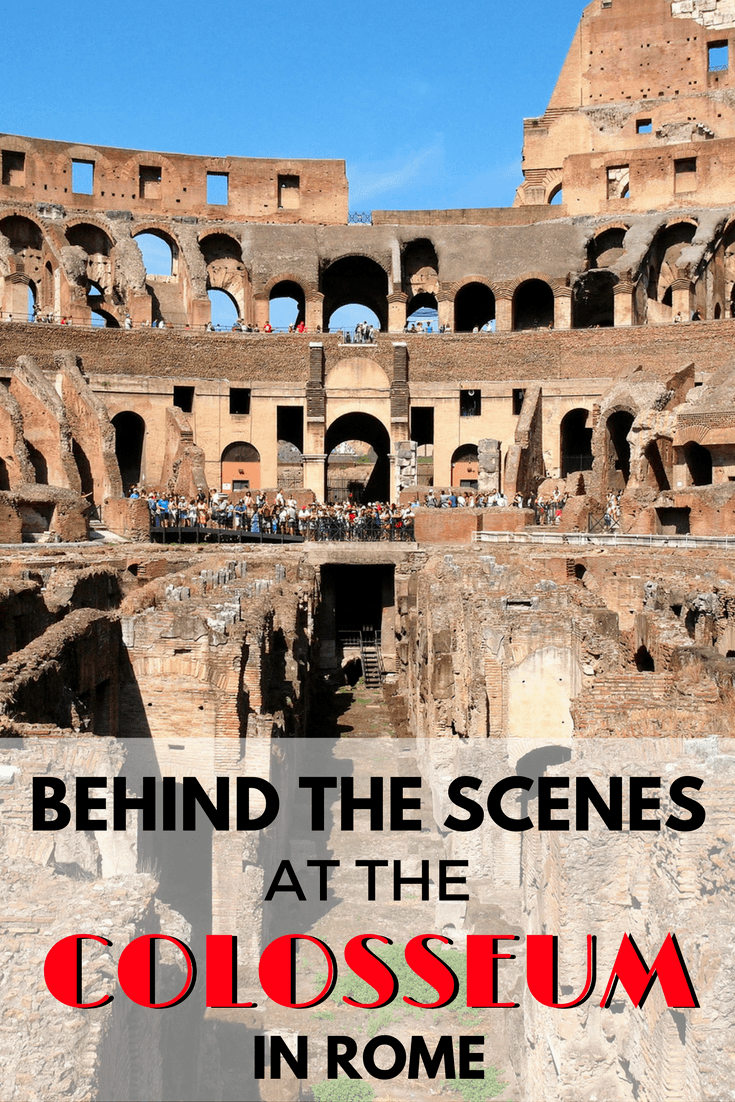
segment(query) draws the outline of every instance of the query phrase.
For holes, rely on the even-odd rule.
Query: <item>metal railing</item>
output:
[[[373,220],[371,211],[364,211],[360,212],[356,211],[348,212],[348,224],[372,225]]]
[[[346,520],[333,517],[313,517],[307,520],[299,520],[299,531],[306,541],[321,542],[414,542],[414,519],[390,518],[381,521],[376,518],[358,518],[351,524]]]

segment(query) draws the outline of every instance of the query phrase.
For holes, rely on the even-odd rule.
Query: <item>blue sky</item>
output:
[[[514,4],[472,0],[401,5],[387,0],[321,0],[320,4],[294,0],[221,0],[217,3],[164,0],[103,7],[88,0],[69,0],[63,5],[46,0],[0,0],[5,57],[28,69],[24,76],[4,82],[0,129],[12,133],[91,144],[212,155],[345,158],[353,210],[499,206],[511,204],[521,175],[522,118],[543,112],[584,6],[579,0]]]

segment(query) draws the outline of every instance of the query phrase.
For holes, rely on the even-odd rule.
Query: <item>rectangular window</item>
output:
[[[162,175],[160,166],[147,166],[141,165],[139,168],[139,197],[142,199],[159,199],[161,196],[161,183]]]
[[[636,119],[636,133],[641,134],[652,133],[652,120],[650,119]]]
[[[228,205],[229,200],[228,191],[229,177],[227,173],[207,173],[207,203],[210,205]]]
[[[416,442],[419,447],[434,444],[434,407],[413,407],[411,410],[411,439]]]
[[[25,152],[2,150],[2,184],[8,186],[21,187],[25,186]]]
[[[191,413],[193,409],[193,405],[195,393],[195,388],[191,386],[174,386],[173,391],[173,405],[179,408],[183,413]]]
[[[84,161],[72,160],[72,191],[77,194],[87,194],[92,195],[94,192],[94,162],[88,161]]]
[[[229,411],[231,415],[250,415],[250,410],[251,390],[247,388],[233,388],[231,387],[229,391]]]
[[[606,171],[607,175],[607,200],[629,198],[629,180],[630,174],[628,165],[609,166]]]
[[[460,416],[465,417],[473,417],[481,415],[481,391],[478,389],[474,390],[460,390]]]
[[[513,389],[512,394],[512,411],[514,415],[520,415],[522,409],[525,396],[525,389]]]
[[[279,209],[297,209],[300,205],[300,177],[296,175],[278,175],[278,205]]]
[[[683,158],[674,161],[675,187],[675,193],[695,192],[697,185],[696,158]]]
[[[708,43],[708,72],[723,72],[728,70],[729,66],[729,46],[727,40],[724,40]]]
[[[232,483],[233,492],[249,490],[250,486],[249,480],[243,479],[235,479]]]
[[[303,429],[304,417],[304,411],[302,406],[277,406],[277,436],[279,444],[279,453],[281,444],[285,443],[293,445],[299,452],[303,452],[304,442],[304,433]],[[285,448],[285,454],[288,454],[289,449]],[[291,458],[295,458],[292,454]]]

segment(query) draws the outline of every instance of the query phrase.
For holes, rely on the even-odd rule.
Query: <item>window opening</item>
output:
[[[522,409],[525,396],[525,389],[514,388],[512,392],[512,410],[514,415],[520,415]]]
[[[139,168],[139,197],[142,199],[157,199],[161,197],[161,183],[162,175],[160,166],[147,166],[141,165]]]
[[[72,160],[72,192],[79,194],[93,194],[94,190],[94,162],[88,161]]]
[[[231,387],[229,391],[229,411],[231,415],[250,415],[250,410],[251,390],[248,388],[239,388]]]
[[[297,175],[278,175],[278,205],[279,209],[295,209],[299,207],[300,203],[300,177]]]
[[[478,388],[477,390],[460,390],[460,416],[465,417],[481,416],[481,392]]]
[[[25,185],[25,152],[2,150],[2,185],[21,187]]]
[[[229,177],[228,173],[207,173],[207,203],[210,205],[228,205],[229,201],[228,193]]]
[[[716,41],[708,44],[708,72],[718,72],[727,71],[729,67],[729,46],[727,41]]]
[[[675,193],[695,191],[697,185],[696,170],[696,158],[683,158],[675,160],[674,164],[675,172]]]
[[[650,119],[640,119],[636,120],[636,132],[639,134],[652,133],[652,120]]]
[[[191,386],[174,386],[173,391],[173,405],[179,408],[185,413],[191,413],[193,409],[193,405],[195,393],[195,387]]]

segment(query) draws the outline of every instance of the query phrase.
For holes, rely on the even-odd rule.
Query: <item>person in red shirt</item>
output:
[[[303,320],[298,323],[296,330],[299,333],[304,333],[306,328],[304,321]]]
[[[263,328],[263,332],[268,333],[272,333],[273,331],[272,327],[269,321],[267,322],[266,322]]]

